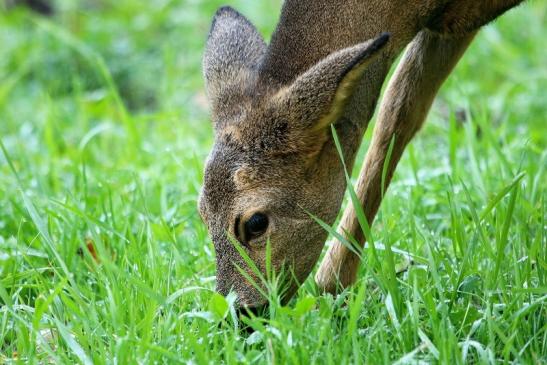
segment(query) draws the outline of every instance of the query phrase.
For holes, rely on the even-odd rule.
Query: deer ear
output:
[[[296,79],[291,86],[281,91],[280,95],[293,119],[300,124],[297,129],[319,131],[339,119],[348,100],[360,80],[363,73],[369,64],[389,40],[389,34],[385,33],[374,39],[337,51],[326,57]]]
[[[203,61],[203,69],[206,89],[211,102],[214,107],[218,100],[230,87],[246,77],[254,71],[266,50],[266,44],[257,30],[246,18],[231,7],[222,7],[215,13],[207,41]]]

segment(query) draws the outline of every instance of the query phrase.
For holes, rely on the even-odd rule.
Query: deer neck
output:
[[[259,74],[265,79],[282,84],[287,84],[322,59],[334,51],[357,44],[377,36],[383,32],[390,32],[392,37],[381,58],[388,69],[394,57],[417,33],[423,9],[414,9],[409,5],[405,5],[405,11],[401,12],[402,4],[398,1],[375,0],[371,1],[355,0],[342,1],[324,0],[286,0],[283,5],[280,20],[272,36],[271,42],[261,64]]]
[[[375,37],[383,32],[391,32],[390,42],[383,52],[365,72],[347,107],[341,123],[337,123],[346,158],[352,165],[367,125],[373,114],[384,81],[395,58],[417,33],[423,18],[428,11],[425,4],[433,1],[425,1],[418,5],[413,6],[406,1],[362,0],[335,1],[331,0],[285,0],[280,19],[259,69],[259,77],[268,84],[286,85],[328,55],[337,50],[354,45]]]

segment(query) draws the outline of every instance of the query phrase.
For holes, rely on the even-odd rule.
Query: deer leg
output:
[[[385,183],[389,184],[397,164],[406,146],[421,126],[440,87],[474,38],[475,32],[459,37],[447,38],[427,30],[421,30],[410,44],[394,75],[390,81],[382,101],[371,144],[357,182],[356,191],[364,210],[368,222],[372,222],[377,212],[382,198],[381,192],[382,172],[391,140],[394,139],[394,146],[389,164]],[[359,258],[340,242],[335,241],[328,251],[315,277],[316,282],[323,291],[335,293],[337,289],[351,285],[355,280],[358,267],[360,262]],[[338,229],[339,234],[355,238],[357,242],[364,243],[365,239],[352,206],[347,206]]]

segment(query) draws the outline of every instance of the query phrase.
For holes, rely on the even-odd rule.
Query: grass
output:
[[[212,142],[200,71],[201,52],[211,16],[221,2],[192,0],[143,2],[124,0],[115,2],[58,1],[60,13],[49,21],[19,9],[0,14],[0,363],[280,363],[543,363],[547,361],[546,129],[547,52],[544,39],[547,32],[547,3],[538,0],[527,3],[483,30],[441,92],[425,127],[407,150],[371,231],[378,247],[392,247],[393,251],[377,249],[378,261],[365,260],[356,285],[338,296],[318,295],[310,278],[287,307],[272,302],[269,319],[247,318],[250,333],[239,331],[233,318],[233,300],[214,293],[214,250],[196,211],[196,197],[200,187],[203,163]],[[277,19],[280,1],[231,1],[257,24],[264,34],[270,34]],[[394,276],[395,266],[403,264],[409,255],[415,263],[404,273]],[[371,138],[368,130],[359,162]]]

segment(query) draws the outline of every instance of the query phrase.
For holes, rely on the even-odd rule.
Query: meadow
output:
[[[371,230],[377,247],[392,247],[392,251],[378,249],[379,262],[363,261],[358,283],[337,296],[319,294],[310,276],[290,303],[283,306],[273,297],[267,317],[237,318],[232,299],[214,293],[214,249],[196,208],[205,159],[213,140],[201,73],[201,57],[211,18],[217,7],[229,3],[250,18],[268,38],[277,21],[281,1],[222,0],[80,1],[59,0],[54,17],[42,17],[22,8],[8,10],[0,1],[0,364],[74,363],[93,364],[174,363],[325,364],[511,363],[534,364],[547,363],[547,177],[547,1],[530,1],[484,28],[441,91],[423,129],[407,149]],[[372,124],[365,136],[357,165],[362,161],[371,137]]]

